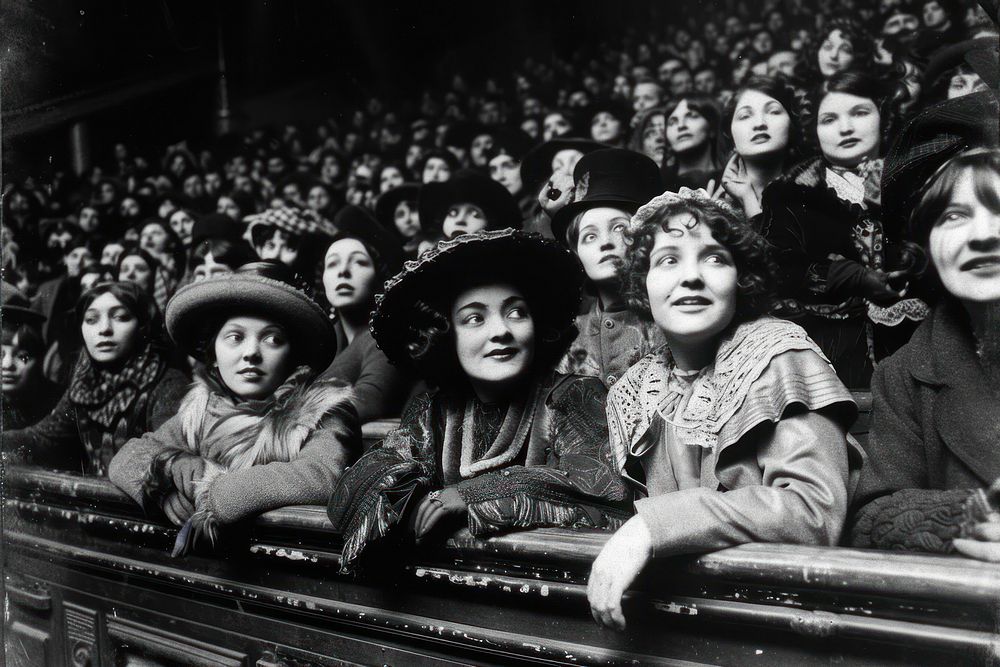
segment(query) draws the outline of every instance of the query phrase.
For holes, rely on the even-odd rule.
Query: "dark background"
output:
[[[118,140],[148,143],[150,137],[165,143],[209,135],[214,127],[221,43],[235,128],[277,120],[310,120],[337,114],[364,95],[377,94],[390,99],[417,92],[430,83],[448,80],[457,63],[484,75],[507,73],[527,55],[543,58],[620,35],[629,27],[650,26],[683,12],[682,5],[667,2],[574,0],[487,2],[360,2],[305,0],[7,0],[3,3],[2,30],[6,47],[0,60],[5,174],[37,169],[41,163],[64,162],[69,149],[68,128],[85,116],[97,160]]]

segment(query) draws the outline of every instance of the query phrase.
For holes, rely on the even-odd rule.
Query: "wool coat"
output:
[[[950,299],[941,304],[917,330],[909,343],[879,365],[873,378],[873,411],[870,438],[867,445],[868,463],[861,476],[850,543],[855,546],[950,553],[953,539],[961,534],[967,502],[974,489],[984,489],[1000,478],[1000,396],[990,384],[976,353],[976,346],[967,314],[960,304]]]

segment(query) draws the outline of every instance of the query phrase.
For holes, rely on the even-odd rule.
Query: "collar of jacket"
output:
[[[919,341],[927,353],[913,356],[919,358],[910,369],[911,375],[920,382],[937,388],[933,406],[933,422],[939,436],[948,448],[988,485],[1000,476],[1000,456],[996,450],[1000,441],[1000,398],[990,387],[984,370],[979,362],[967,316],[960,304],[950,298],[937,307]]]

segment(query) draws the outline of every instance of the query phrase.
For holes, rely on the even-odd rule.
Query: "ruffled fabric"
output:
[[[701,371],[693,383],[673,377],[677,369],[666,346],[649,355],[634,366],[611,391],[607,405],[609,434],[617,468],[623,472],[628,456],[640,456],[656,444],[655,439],[646,437],[657,415],[672,425],[682,444],[720,450],[734,442],[758,423],[778,420],[787,405],[797,401],[813,410],[840,402],[853,403],[849,393],[840,382],[819,348],[797,324],[775,318],[765,317],[738,326],[720,345],[715,362]],[[752,391],[752,387],[775,357],[790,350],[806,350],[815,353],[819,368],[815,372],[802,368],[782,381],[782,386],[771,390],[767,397]]]

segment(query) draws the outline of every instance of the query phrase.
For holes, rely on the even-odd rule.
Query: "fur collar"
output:
[[[335,379],[312,380],[312,372],[306,367],[300,367],[266,400],[237,402],[210,377],[198,376],[179,409],[185,444],[189,450],[230,471],[273,462],[286,462],[295,458],[302,446],[325,417],[348,406],[354,397],[350,387]]]

